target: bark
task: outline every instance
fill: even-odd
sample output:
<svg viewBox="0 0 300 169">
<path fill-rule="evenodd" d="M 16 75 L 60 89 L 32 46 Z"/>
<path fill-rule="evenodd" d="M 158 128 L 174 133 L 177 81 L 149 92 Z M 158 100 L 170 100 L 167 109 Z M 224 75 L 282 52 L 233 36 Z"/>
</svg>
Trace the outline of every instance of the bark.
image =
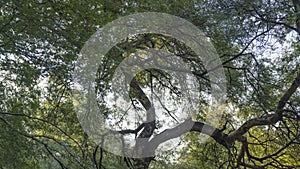
<svg viewBox="0 0 300 169">
<path fill-rule="evenodd" d="M 293 4 L 295 9 L 296 17 L 296 26 L 299 32 L 300 32 L 300 0 L 293 0 Z"/>
<path fill-rule="evenodd" d="M 247 140 L 244 136 L 245 133 L 249 131 L 249 129 L 256 126 L 269 125 L 274 124 L 281 120 L 282 114 L 283 109 L 287 102 L 300 85 L 300 73 L 299 73 L 288 90 L 284 94 L 281 98 L 277 105 L 277 107 L 274 114 L 272 114 L 259 118 L 254 118 L 247 121 L 240 127 L 236 131 L 229 135 L 226 134 L 221 130 L 212 126 L 205 124 L 201 122 L 196 122 L 191 120 L 187 120 L 181 124 L 171 129 L 168 129 L 157 135 L 148 142 L 144 144 L 144 150 L 150 151 L 154 154 L 155 149 L 162 143 L 169 140 L 180 136 L 188 132 L 197 132 L 209 135 L 211 137 L 218 143 L 222 145 L 226 148 L 230 148 L 230 147 L 235 141 L 239 141 L 243 143 L 240 156 L 241 159 L 245 152 L 248 152 L 247 147 Z M 138 159 L 134 159 L 135 162 L 134 167 L 138 169 L 145 169 L 149 167 L 150 163 L 154 159 L 154 155 L 153 157 Z"/>
</svg>

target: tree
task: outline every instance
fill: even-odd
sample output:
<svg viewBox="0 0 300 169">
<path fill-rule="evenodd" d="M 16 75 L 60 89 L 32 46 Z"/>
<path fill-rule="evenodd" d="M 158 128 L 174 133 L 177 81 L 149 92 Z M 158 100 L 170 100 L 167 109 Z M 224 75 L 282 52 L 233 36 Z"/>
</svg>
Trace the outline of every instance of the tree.
<svg viewBox="0 0 300 169">
<path fill-rule="evenodd" d="M 298 154 L 300 148 L 299 132 L 300 74 L 299 70 L 300 0 L 284 0 L 279 2 L 262 0 L 252 1 L 228 1 L 224 0 L 206 1 L 175 1 L 171 3 L 160 1 L 78 1 L 74 2 L 38 1 L 19 2 L 8 0 L 1 2 L 0 49 L 0 92 L 0 117 L 1 123 L 0 168 L 73 168 L 122 168 L 126 166 L 133 168 L 164 167 L 169 166 L 183 168 L 211 167 L 230 168 L 294 168 L 300 167 Z M 186 19 L 201 29 L 213 44 L 219 55 L 226 73 L 227 83 L 227 104 L 223 109 L 222 119 L 219 126 L 210 126 L 203 131 L 203 127 L 207 113 L 207 101 L 204 95 L 198 98 L 200 105 L 189 134 L 184 139 L 187 145 L 182 150 L 177 163 L 170 163 L 166 157 L 122 158 L 105 151 L 83 131 L 76 117 L 72 91 L 74 87 L 71 76 L 78 54 L 85 42 L 98 28 L 121 16 L 144 11 L 166 12 Z M 148 49 L 164 49 L 184 60 L 190 67 L 199 86 L 199 92 L 210 94 L 209 70 L 205 70 L 203 63 L 190 48 L 178 40 L 167 36 L 155 34 L 142 34 L 128 37 L 118 44 L 106 54 L 107 61 L 99 67 L 98 71 L 96 92 L 100 98 L 98 102 L 104 116 L 108 119 L 114 112 L 101 98 L 110 92 L 110 81 L 119 63 L 136 51 Z M 148 89 L 170 91 L 175 106 L 184 93 L 170 74 L 156 69 L 148 69 L 137 74 L 130 83 L 130 96 L 132 100 L 132 106 L 140 112 L 150 111 L 151 100 L 146 93 Z M 192 120 L 181 121 L 173 128 L 160 133 L 156 133 L 162 123 L 157 120 L 150 123 L 137 123 L 136 127 L 129 130 L 117 130 L 120 135 L 137 135 L 137 138 L 163 136 L 167 140 L 187 132 L 179 129 Z M 210 128 L 214 130 L 208 142 L 199 144 L 198 133 L 206 134 Z M 177 116 L 166 109 L 166 113 L 171 119 Z M 168 137 L 167 134 L 173 131 L 175 135 Z M 18 157 L 14 156 L 18 151 Z M 233 106 L 235 111 L 230 110 Z"/>
</svg>

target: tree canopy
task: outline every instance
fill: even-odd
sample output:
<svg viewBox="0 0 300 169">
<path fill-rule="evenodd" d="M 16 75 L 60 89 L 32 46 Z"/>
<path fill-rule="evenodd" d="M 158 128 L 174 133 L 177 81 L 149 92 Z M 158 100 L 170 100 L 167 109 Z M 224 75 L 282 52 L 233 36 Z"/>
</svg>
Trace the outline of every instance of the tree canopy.
<svg viewBox="0 0 300 169">
<path fill-rule="evenodd" d="M 300 168 L 300 162 L 300 42 L 300 0 L 238 0 L 210 0 L 140 1 L 95 0 L 61 1 L 46 0 L 32 1 L 2 0 L 0 8 L 0 162 L 0 169 L 21 168 L 151 168 Z M 154 117 L 155 120 L 134 122 L 133 128 L 115 127 L 113 132 L 125 137 L 129 136 L 136 141 L 136 152 L 143 151 L 143 146 L 151 146 L 150 157 L 136 158 L 117 155 L 103 148 L 102 142 L 97 142 L 84 130 L 76 112 L 76 106 L 82 103 L 74 102 L 78 88 L 73 79 L 73 74 L 82 50 L 91 36 L 106 25 L 121 17 L 144 12 L 156 12 L 169 14 L 185 19 L 200 29 L 215 49 L 220 63 L 217 67 L 223 68 L 226 79 L 226 102 L 213 112 L 209 108 L 212 83 L 218 83 L 210 79 L 210 73 L 215 70 L 207 70 L 203 61 L 188 45 L 173 37 L 155 33 L 146 33 L 130 35 L 110 49 L 105 55 L 96 72 L 94 94 L 100 114 L 110 126 L 111 118 L 120 120 L 117 124 L 127 123 L 123 114 L 118 113 L 108 102 L 107 98 L 112 95 L 113 76 L 119 65 L 134 54 L 144 50 L 165 50 L 173 55 L 166 57 L 171 62 L 181 59 L 192 73 L 199 97 L 192 102 L 198 102 L 193 117 L 183 120 L 173 110 L 179 110 L 178 105 L 189 91 L 166 71 L 181 72 L 169 66 L 163 70 L 151 68 L 138 72 L 129 83 L 130 104 L 137 113 L 139 119 Z M 163 142 L 171 140 L 176 137 L 182 138 L 179 142 L 169 142 L 173 148 L 161 153 L 155 153 Z M 161 116 L 156 117 L 151 108 L 153 96 L 164 110 Z M 206 124 L 209 114 L 216 114 L 220 115 L 218 124 Z M 146 138 L 145 145 L 138 147 L 138 138 Z M 162 127 L 171 121 L 175 125 L 166 129 Z M 184 130 L 184 125 L 193 124 L 188 131 Z M 162 64 L 163 57 L 156 60 Z M 141 58 L 148 54 L 139 53 Z M 168 98 L 161 98 L 165 92 Z M 101 133 L 101 129 L 93 129 Z"/>
</svg>

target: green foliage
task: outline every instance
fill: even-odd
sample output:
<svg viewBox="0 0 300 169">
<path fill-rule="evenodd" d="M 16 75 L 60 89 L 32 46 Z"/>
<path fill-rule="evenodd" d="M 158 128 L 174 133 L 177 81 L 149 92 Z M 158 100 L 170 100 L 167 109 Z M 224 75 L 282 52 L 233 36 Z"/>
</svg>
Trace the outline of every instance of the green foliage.
<svg viewBox="0 0 300 169">
<path fill-rule="evenodd" d="M 118 0 L 66 1 L 2 0 L 0 4 L 0 169 L 17 168 L 96 168 L 102 165 L 108 168 L 124 168 L 128 165 L 123 158 L 100 150 L 97 144 L 90 139 L 81 128 L 76 116 L 71 91 L 74 88 L 71 75 L 79 52 L 88 38 L 100 27 L 122 16 L 138 12 L 164 12 L 181 17 L 191 22 L 201 29 L 217 49 L 224 66 L 227 80 L 228 102 L 227 106 L 236 110 L 226 111 L 218 129 L 227 124 L 224 133 L 230 134 L 247 120 L 273 113 L 281 97 L 291 84 L 300 69 L 300 56 L 299 35 L 296 31 L 295 22 L 297 15 L 291 0 L 274 1 L 258 0 L 254 1 L 204 0 L 146 1 L 138 0 L 132 1 Z M 284 109 L 282 121 L 272 125 L 252 128 L 246 135 L 248 139 L 249 152 L 253 157 L 261 158 L 272 156 L 263 160 L 252 158 L 248 155 L 243 156 L 243 162 L 258 166 L 266 166 L 272 168 L 285 168 L 299 166 L 299 122 L 300 116 L 299 112 L 300 94 L 298 89 L 290 99 Z M 151 48 L 164 49 L 181 56 L 189 65 L 194 72 L 204 72 L 203 64 L 193 51 L 177 40 L 167 36 L 147 34 L 129 37 L 110 50 L 107 56 L 99 68 L 96 80 L 98 84 L 96 91 L 98 95 L 103 97 L 109 94 L 110 81 L 117 66 L 126 57 L 138 50 Z M 218 168 L 235 167 L 241 146 L 239 142 L 227 149 L 211 139 L 204 143 L 199 143 L 199 133 L 189 133 L 185 138 L 185 147 L 179 152 L 173 152 L 168 156 L 162 156 L 150 164 L 150 168 Z M 150 70 L 139 73 L 136 78 L 142 88 L 148 88 L 153 74 L 157 78 L 152 85 L 162 90 L 168 88 L 176 94 L 177 90 L 168 82 L 173 82 L 168 75 L 157 70 Z M 207 103 L 204 96 L 198 100 L 203 104 L 197 120 L 201 121 L 205 120 L 205 108 Z M 200 91 L 206 92 L 211 89 L 206 79 L 198 77 Z M 110 111 L 104 108 L 102 113 L 108 118 Z M 134 91 L 131 96 L 136 97 Z M 175 99 L 181 95 L 174 95 Z"/>
</svg>

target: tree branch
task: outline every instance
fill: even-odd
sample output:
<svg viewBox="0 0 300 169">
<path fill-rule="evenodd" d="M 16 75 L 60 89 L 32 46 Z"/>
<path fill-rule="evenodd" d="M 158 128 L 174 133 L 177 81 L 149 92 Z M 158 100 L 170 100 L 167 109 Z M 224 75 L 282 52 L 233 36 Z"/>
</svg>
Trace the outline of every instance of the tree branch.
<svg viewBox="0 0 300 169">
<path fill-rule="evenodd" d="M 287 102 L 300 85 L 300 74 L 299 72 L 297 76 L 290 87 L 281 98 L 278 104 L 274 114 L 267 115 L 260 118 L 254 118 L 247 121 L 237 130 L 227 137 L 229 142 L 233 142 L 249 131 L 249 129 L 255 126 L 269 125 L 274 124 L 280 120 L 281 120 L 282 116 L 283 109 Z"/>
<path fill-rule="evenodd" d="M 149 148 L 150 150 L 154 150 L 162 143 L 169 140 L 180 136 L 188 132 L 190 132 L 194 131 L 209 135 L 211 137 L 217 142 L 222 145 L 226 147 L 226 148 L 229 147 L 226 140 L 227 136 L 228 135 L 224 133 L 220 130 L 212 126 L 205 124 L 201 122 L 195 122 L 190 119 L 171 129 L 168 129 L 157 135 L 154 138 L 150 140 L 149 144 Z"/>
</svg>

